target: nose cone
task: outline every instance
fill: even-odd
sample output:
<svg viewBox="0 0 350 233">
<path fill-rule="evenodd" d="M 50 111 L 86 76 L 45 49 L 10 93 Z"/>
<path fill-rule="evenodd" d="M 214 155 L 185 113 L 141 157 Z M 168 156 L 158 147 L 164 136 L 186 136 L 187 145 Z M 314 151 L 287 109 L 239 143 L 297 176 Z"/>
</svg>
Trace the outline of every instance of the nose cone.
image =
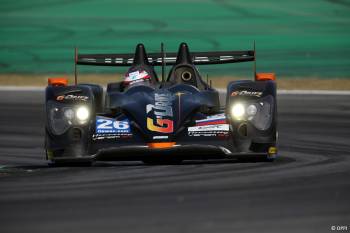
<svg viewBox="0 0 350 233">
<path fill-rule="evenodd" d="M 148 61 L 148 60 L 145 48 L 143 44 L 138 44 L 136 47 L 133 63 L 133 65 L 149 64 Z"/>
<path fill-rule="evenodd" d="M 176 64 L 186 63 L 187 64 L 192 64 L 192 59 L 190 55 L 189 48 L 188 50 L 188 45 L 185 43 L 181 43 L 179 47 L 178 53 L 177 56 Z"/>
</svg>

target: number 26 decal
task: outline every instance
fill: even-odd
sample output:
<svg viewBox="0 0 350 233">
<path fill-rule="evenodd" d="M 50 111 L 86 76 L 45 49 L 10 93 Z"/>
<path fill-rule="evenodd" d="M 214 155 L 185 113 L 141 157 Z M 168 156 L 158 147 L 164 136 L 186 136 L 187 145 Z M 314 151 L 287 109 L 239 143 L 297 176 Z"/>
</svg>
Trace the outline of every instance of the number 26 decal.
<svg viewBox="0 0 350 233">
<path fill-rule="evenodd" d="M 130 127 L 128 122 L 126 121 L 115 121 L 107 119 L 98 119 L 97 122 L 97 129 L 115 129 L 122 130 L 129 129 Z"/>
<path fill-rule="evenodd" d="M 130 125 L 128 120 L 122 121 L 117 121 L 113 119 L 109 118 L 105 118 L 99 117 L 96 120 L 96 133 L 130 133 Z"/>
</svg>

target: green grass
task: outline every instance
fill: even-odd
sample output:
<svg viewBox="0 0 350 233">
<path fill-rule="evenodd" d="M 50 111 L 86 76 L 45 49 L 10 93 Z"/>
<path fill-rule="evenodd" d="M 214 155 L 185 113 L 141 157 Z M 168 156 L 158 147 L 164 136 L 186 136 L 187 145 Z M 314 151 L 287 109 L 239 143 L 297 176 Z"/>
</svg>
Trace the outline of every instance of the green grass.
<svg viewBox="0 0 350 233">
<path fill-rule="evenodd" d="M 149 52 L 159 51 L 160 42 L 164 42 L 168 51 L 177 49 L 178 44 L 183 41 L 187 42 L 193 51 L 208 50 L 229 50 L 252 49 L 254 39 L 257 45 L 258 67 L 259 71 L 275 71 L 279 76 L 292 77 L 348 78 L 350 71 L 350 1 L 310 1 L 294 0 L 278 1 L 266 0 L 262 1 L 254 0 L 249 1 L 241 0 L 230 1 L 226 0 L 186 0 L 177 1 L 147 0 L 126 1 L 104 0 L 75 1 L 71 0 L 2 0 L 0 8 L 0 73 L 40 73 L 49 74 L 73 72 L 73 49 L 76 45 L 83 53 L 105 53 L 132 52 L 136 43 L 143 42 Z M 203 74 L 208 72 L 210 76 L 221 75 L 251 75 L 252 64 L 233 64 L 221 66 L 199 67 Z M 82 71 L 96 73 L 100 72 L 117 73 L 123 72 L 125 68 L 108 68 L 82 67 Z"/>
</svg>

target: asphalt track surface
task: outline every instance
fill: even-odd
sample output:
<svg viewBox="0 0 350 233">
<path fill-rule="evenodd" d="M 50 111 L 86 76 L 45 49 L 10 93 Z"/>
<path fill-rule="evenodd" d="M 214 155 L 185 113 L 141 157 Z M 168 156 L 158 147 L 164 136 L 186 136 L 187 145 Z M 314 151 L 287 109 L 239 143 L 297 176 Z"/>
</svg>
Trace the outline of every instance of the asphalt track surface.
<svg viewBox="0 0 350 233">
<path fill-rule="evenodd" d="M 331 227 L 335 225 L 347 226 L 349 232 L 350 224 L 350 100 L 349 95 L 279 95 L 279 117 L 280 155 L 277 161 L 272 163 L 258 163 L 231 161 L 187 162 L 181 165 L 170 165 L 148 166 L 135 162 L 96 163 L 93 167 L 67 167 L 49 168 L 43 159 L 43 96 L 41 92 L 24 92 L 2 91 L 0 95 L 0 193 L 0 232 L 51 232 L 191 232 L 332 232 Z"/>
</svg>

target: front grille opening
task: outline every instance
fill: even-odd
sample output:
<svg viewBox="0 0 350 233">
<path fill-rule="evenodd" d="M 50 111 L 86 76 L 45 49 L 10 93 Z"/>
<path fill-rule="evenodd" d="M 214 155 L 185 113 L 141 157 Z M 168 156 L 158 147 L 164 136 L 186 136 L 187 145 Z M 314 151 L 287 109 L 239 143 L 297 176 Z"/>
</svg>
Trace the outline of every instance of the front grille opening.
<svg viewBox="0 0 350 233">
<path fill-rule="evenodd" d="M 243 123 L 239 125 L 238 130 L 239 135 L 243 137 L 247 137 L 248 135 L 247 124 L 245 123 Z"/>
<path fill-rule="evenodd" d="M 73 140 L 76 141 L 80 141 L 82 137 L 82 131 L 78 128 L 73 128 L 72 135 Z"/>
</svg>

